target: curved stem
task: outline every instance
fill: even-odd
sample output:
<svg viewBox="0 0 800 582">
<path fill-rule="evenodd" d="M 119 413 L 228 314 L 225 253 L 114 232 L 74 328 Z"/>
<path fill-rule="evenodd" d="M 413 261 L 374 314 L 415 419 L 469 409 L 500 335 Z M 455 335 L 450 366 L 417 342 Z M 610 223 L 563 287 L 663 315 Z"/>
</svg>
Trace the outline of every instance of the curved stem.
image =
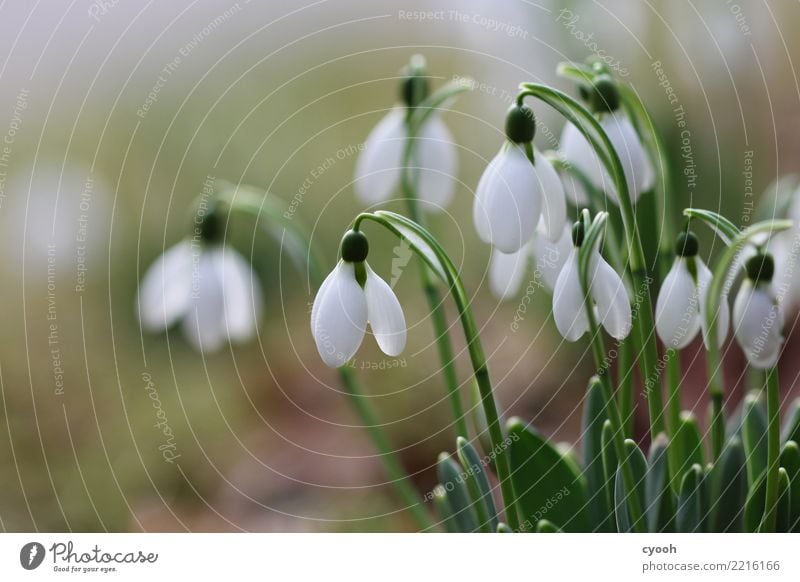
<svg viewBox="0 0 800 582">
<path fill-rule="evenodd" d="M 605 132 L 595 117 L 583 106 L 563 92 L 542 85 L 523 83 L 517 100 L 529 96 L 533 96 L 543 101 L 558 111 L 583 134 L 592 146 L 614 182 L 618 196 L 629 253 L 629 267 L 635 295 L 640 301 L 633 324 L 633 335 L 640 347 L 642 378 L 645 386 L 651 386 L 646 391 L 650 424 L 650 433 L 652 438 L 664 430 L 663 405 L 658 378 L 660 374 L 658 367 L 658 350 L 656 342 L 653 309 L 650 287 L 652 280 L 647 271 L 643 247 L 623 169 L 618 155 Z"/>
<path fill-rule="evenodd" d="M 429 307 L 435 340 L 447 391 L 449 402 L 455 425 L 456 435 L 469 439 L 469 434 L 460 393 L 452 346 L 448 332 L 448 323 L 441 296 L 428 268 L 424 265 L 420 265 L 419 274 L 422 287 Z M 410 121 L 411 115 L 406 118 L 407 137 L 403 153 L 402 164 L 401 183 L 410 218 L 424 228 L 427 228 L 423 214 L 419 209 L 416 185 L 413 174 L 412 161 L 418 126 Z"/>
<path fill-rule="evenodd" d="M 780 419 L 779 414 L 780 404 L 778 372 L 776 366 L 766 370 L 767 412 L 768 419 L 767 436 L 768 448 L 765 501 L 764 514 L 759 527 L 759 532 L 776 532 L 777 519 L 780 457 Z"/>
<path fill-rule="evenodd" d="M 493 447 L 493 453 L 499 451 L 495 459 L 506 515 L 507 524 L 514 530 L 519 529 L 519 519 L 516 508 L 515 495 L 511 475 L 510 452 L 506 441 L 495 401 L 486 359 L 476 324 L 473 317 L 468 296 L 455 266 L 447 254 L 430 233 L 408 218 L 389 212 L 379 211 L 375 213 L 362 213 L 356 217 L 353 228 L 357 231 L 364 220 L 371 220 L 383 226 L 398 236 L 406 238 L 411 244 L 412 249 L 438 274 L 449 287 L 456 304 L 466 341 L 475 379 L 481 395 L 481 401 L 486 417 L 489 434 Z M 420 248 L 420 242 L 424 243 L 432 255 Z M 409 233 L 418 240 L 409 239 Z M 405 232 L 400 230 L 399 226 L 408 230 Z"/>
<path fill-rule="evenodd" d="M 420 530 L 432 529 L 433 524 L 419 496 L 401 465 L 372 409 L 368 405 L 356 375 L 345 365 L 338 369 L 340 381 L 362 423 L 367 430 L 376 449 L 380 454 L 380 459 L 394 489 L 408 506 Z M 234 187 L 234 191 L 218 193 L 216 198 L 227 203 L 231 211 L 241 211 L 255 218 L 257 222 L 268 234 L 280 237 L 284 234 L 291 238 L 292 242 L 302 247 L 302 254 L 305 258 L 305 270 L 313 286 L 319 288 L 324 279 L 321 263 L 305 230 L 294 220 L 285 214 L 287 209 L 278 203 L 266 193 L 260 196 L 248 188 L 243 191 L 238 187 Z"/>
</svg>

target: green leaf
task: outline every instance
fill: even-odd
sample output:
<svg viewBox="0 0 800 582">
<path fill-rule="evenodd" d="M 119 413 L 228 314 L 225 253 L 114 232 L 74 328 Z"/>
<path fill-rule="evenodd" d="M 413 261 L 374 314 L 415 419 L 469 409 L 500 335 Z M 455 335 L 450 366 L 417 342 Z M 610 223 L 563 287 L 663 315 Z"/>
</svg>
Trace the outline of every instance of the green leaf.
<svg viewBox="0 0 800 582">
<path fill-rule="evenodd" d="M 666 434 L 660 433 L 652 442 L 649 454 L 645 487 L 646 493 L 645 498 L 645 505 L 649 532 L 669 532 L 674 531 L 674 520 L 675 504 L 672 491 L 669 482 L 668 452 L 669 442 Z"/>
<path fill-rule="evenodd" d="M 397 235 L 407 241 L 412 249 L 433 271 L 443 282 L 449 283 L 445 268 L 442 263 L 442 258 L 430 234 L 416 223 L 405 217 L 393 212 L 380 210 L 366 216 L 376 218 Z"/>
<path fill-rule="evenodd" d="M 527 428 L 519 419 L 511 419 L 507 427 L 510 444 L 510 456 L 512 468 L 512 479 L 522 522 L 526 531 L 534 530 L 538 522 L 545 518 L 565 531 L 572 532 L 585 532 L 590 531 L 586 507 L 586 486 L 582 476 L 573 469 L 550 444 L 531 429 Z"/>
<path fill-rule="evenodd" d="M 465 477 L 459 465 L 446 453 L 441 453 L 437 464 L 438 476 L 441 486 L 445 489 L 456 527 L 461 532 L 474 532 L 478 530 L 478 524 L 465 482 Z"/>
<path fill-rule="evenodd" d="M 800 534 L 800 448 L 795 441 L 788 441 L 784 446 L 781 454 L 780 463 L 782 467 L 786 469 L 788 477 L 790 481 L 790 499 L 791 512 L 790 531 Z"/>
<path fill-rule="evenodd" d="M 754 533 L 758 531 L 761 522 L 764 514 L 766 491 L 766 478 L 765 480 L 766 471 L 763 471 L 756 479 L 754 483 L 750 488 L 745 505 L 743 524 L 743 528 L 746 533 Z"/>
<path fill-rule="evenodd" d="M 608 507 L 613 509 L 616 505 L 615 496 L 617 468 L 618 468 L 618 457 L 613 442 L 614 435 L 611 422 L 607 419 L 603 424 L 601 440 L 603 469 L 605 479 L 603 489 L 604 489 Z M 616 517 L 612 524 L 616 532 Z"/>
<path fill-rule="evenodd" d="M 756 394 L 752 393 L 746 396 L 742 413 L 742 437 L 747 466 L 748 483 L 752 486 L 767 466 L 768 445 L 767 438 L 767 415 L 763 404 Z"/>
<path fill-rule="evenodd" d="M 703 513 L 703 495 L 702 491 L 703 477 L 703 472 L 700 464 L 694 464 L 686 473 L 681 483 L 677 509 L 677 528 L 679 532 L 686 533 L 698 532 L 702 531 Z"/>
<path fill-rule="evenodd" d="M 679 476 L 684 475 L 696 464 L 703 468 L 705 463 L 703 452 L 703 443 L 697 419 L 692 412 L 685 411 L 681 413 L 678 426 L 673 437 L 679 449 L 684 456 L 675 474 Z M 682 488 L 682 480 L 680 486 L 679 490 Z"/>
<path fill-rule="evenodd" d="M 464 437 L 458 437 L 457 442 L 458 455 L 467 475 L 466 482 L 482 531 L 491 532 L 496 531 L 498 523 L 497 512 L 488 478 L 484 471 L 480 456 L 471 444 Z"/>
<path fill-rule="evenodd" d="M 513 533 L 513 530 L 506 524 L 502 522 L 499 522 L 497 528 L 497 533 Z"/>
<path fill-rule="evenodd" d="M 636 532 L 636 524 L 631 521 L 629 505 L 632 501 L 630 491 L 626 490 L 622 474 L 623 468 L 620 462 L 615 479 L 615 509 L 618 532 Z M 640 504 L 646 497 L 646 484 L 647 462 L 643 453 L 633 440 L 625 439 L 626 458 L 622 461 L 629 464 L 633 475 L 636 489 L 636 498 Z M 642 519 L 647 519 L 644 513 Z"/>
<path fill-rule="evenodd" d="M 436 485 L 433 491 L 433 497 L 434 505 L 440 521 L 448 533 L 455 533 L 459 532 L 458 526 L 454 518 L 452 508 L 448 499 L 447 493 L 444 487 L 440 485 Z"/>
<path fill-rule="evenodd" d="M 781 433 L 781 442 L 784 443 L 790 441 L 800 442 L 800 398 L 797 398 L 792 402 L 787 411 Z"/>
<path fill-rule="evenodd" d="M 478 384 L 473 377 L 471 384 L 472 405 L 470 408 L 470 416 L 472 420 L 474 430 L 481 448 L 489 460 L 489 467 L 495 472 L 495 456 L 490 454 L 493 449 L 487 421 Z"/>
<path fill-rule="evenodd" d="M 781 533 L 790 533 L 792 524 L 791 505 L 791 489 L 788 474 L 785 468 L 780 467 L 779 472 L 777 513 L 776 532 Z"/>
<path fill-rule="evenodd" d="M 744 506 L 747 497 L 748 485 L 745 456 L 741 440 L 737 434 L 729 439 L 711 473 L 710 494 L 712 501 L 710 531 L 715 532 L 741 532 Z"/>
<path fill-rule="evenodd" d="M 592 531 L 614 532 L 613 512 L 606 496 L 607 477 L 603 465 L 603 444 L 602 439 L 603 425 L 607 418 L 602 388 L 599 378 L 595 376 L 590 379 L 586 394 L 583 411 L 582 426 L 583 450 L 583 474 L 587 484 L 587 492 L 589 499 L 588 514 Z"/>
<path fill-rule="evenodd" d="M 545 519 L 538 521 L 537 528 L 537 533 L 564 533 L 561 529 L 551 522 Z"/>
<path fill-rule="evenodd" d="M 730 220 L 718 213 L 708 210 L 702 209 L 688 208 L 684 210 L 684 215 L 693 219 L 698 219 L 704 222 L 714 230 L 728 246 L 741 232 L 739 228 L 733 224 Z"/>
</svg>

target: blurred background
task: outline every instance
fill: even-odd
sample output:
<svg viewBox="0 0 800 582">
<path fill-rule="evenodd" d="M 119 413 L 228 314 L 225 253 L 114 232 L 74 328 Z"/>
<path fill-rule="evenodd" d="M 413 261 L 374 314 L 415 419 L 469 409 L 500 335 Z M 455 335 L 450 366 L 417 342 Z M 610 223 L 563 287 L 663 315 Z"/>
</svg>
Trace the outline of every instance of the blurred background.
<svg viewBox="0 0 800 582">
<path fill-rule="evenodd" d="M 548 82 L 573 94 L 575 89 L 555 76 L 556 63 L 602 53 L 621 79 L 641 93 L 668 145 L 674 177 L 675 217 L 689 203 L 721 211 L 745 227 L 761 194 L 779 175 L 800 170 L 800 85 L 794 60 L 800 56 L 798 3 L 655 1 L 389 1 L 321 0 L 314 2 L 63 0 L 44 3 L 17 1 L 0 6 L 0 231 L 4 259 L 0 264 L 0 529 L 7 531 L 377 531 L 413 529 L 413 522 L 390 488 L 364 430 L 338 388 L 336 374 L 322 365 L 309 332 L 308 310 L 315 291 L 250 220 L 233 221 L 228 232 L 242 253 L 251 258 L 265 287 L 265 315 L 257 341 L 202 356 L 191 349 L 178 329 L 156 336 L 141 333 L 134 308 L 138 280 L 158 255 L 187 235 L 192 203 L 210 177 L 254 185 L 296 205 L 296 218 L 310 228 L 328 266 L 333 266 L 338 240 L 360 207 L 353 194 L 352 179 L 358 146 L 396 100 L 399 71 L 413 53 L 424 53 L 435 87 L 461 75 L 474 78 L 477 86 L 443 114 L 459 147 L 459 185 L 454 203 L 430 224 L 460 267 L 482 332 L 503 416 L 521 415 L 546 434 L 570 443 L 578 437 L 583 390 L 593 367 L 586 343 L 566 344 L 554 329 L 547 292 L 536 293 L 518 330 L 511 327 L 519 302 L 498 303 L 485 285 L 489 250 L 474 234 L 471 215 L 473 188 L 502 141 L 503 115 L 520 81 Z M 395 285 L 409 324 L 409 345 L 399 360 L 387 359 L 367 340 L 353 362 L 400 457 L 423 493 L 434 485 L 436 454 L 454 447 L 454 436 L 424 300 L 412 262 Z M 702 354 L 696 345 L 684 355 L 688 370 L 684 405 L 704 419 Z M 395 241 L 376 230 L 371 233 L 371 266 L 388 280 Z M 728 344 L 729 409 L 741 399 L 743 362 L 737 348 Z M 539 148 L 553 148 L 563 122 L 540 104 Z M 471 398 L 464 353 L 458 361 L 464 399 Z M 796 358 L 786 357 L 786 394 L 795 384 Z M 719 250 L 703 231 L 706 256 Z M 457 326 L 452 334 L 458 353 L 465 348 Z"/>
</svg>

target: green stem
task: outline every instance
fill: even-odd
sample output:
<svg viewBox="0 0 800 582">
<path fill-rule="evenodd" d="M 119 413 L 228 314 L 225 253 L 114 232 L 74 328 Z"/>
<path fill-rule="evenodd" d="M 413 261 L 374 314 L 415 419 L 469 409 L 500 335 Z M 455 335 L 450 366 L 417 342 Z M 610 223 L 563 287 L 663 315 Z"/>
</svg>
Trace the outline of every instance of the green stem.
<svg viewBox="0 0 800 582">
<path fill-rule="evenodd" d="M 406 238 L 414 250 L 448 285 L 457 307 L 458 315 L 463 329 L 475 379 L 479 388 L 482 403 L 494 452 L 500 451 L 494 459 L 500 484 L 507 522 L 513 530 L 519 530 L 519 519 L 516 508 L 515 495 L 511 475 L 510 451 L 505 438 L 495 400 L 485 355 L 477 328 L 472 313 L 468 296 L 455 266 L 447 254 L 430 233 L 408 218 L 390 212 L 381 211 L 374 213 L 360 213 L 354 222 L 354 229 L 358 230 L 362 220 L 371 220 L 380 224 L 398 236 Z M 433 254 L 433 257 L 420 248 L 421 240 Z M 409 239 L 410 232 L 416 240 Z M 399 229 L 398 225 L 402 226 L 405 232 Z"/>
<path fill-rule="evenodd" d="M 421 285 L 428 302 L 435 340 L 447 391 L 449 402 L 455 425 L 456 435 L 469 439 L 469 434 L 460 393 L 452 346 L 448 332 L 448 324 L 441 295 L 426 265 L 422 264 L 419 270 Z M 406 121 L 407 138 L 405 144 L 402 162 L 401 185 L 408 209 L 409 217 L 423 228 L 428 228 L 423 214 L 419 209 L 417 190 L 411 166 L 417 129 L 409 120 L 410 115 Z"/>
<path fill-rule="evenodd" d="M 367 430 L 380 456 L 384 469 L 389 477 L 392 485 L 411 511 L 419 528 L 422 530 L 433 529 L 433 524 L 416 491 L 389 444 L 384 432 L 372 409 L 367 405 L 365 396 L 353 372 L 346 365 L 338 369 L 341 382 L 364 426 Z"/>
<path fill-rule="evenodd" d="M 626 338 L 619 343 L 619 357 L 617 369 L 618 381 L 618 386 L 617 390 L 622 421 L 623 434 L 633 437 L 634 433 L 634 398 L 633 367 L 633 358 L 631 342 Z"/>
<path fill-rule="evenodd" d="M 658 365 L 658 351 L 655 334 L 652 300 L 650 296 L 650 285 L 652 281 L 647 272 L 644 251 L 622 165 L 607 135 L 597 120 L 587 109 L 565 93 L 543 85 L 523 83 L 517 98 L 518 103 L 527 96 L 533 96 L 543 101 L 555 109 L 580 130 L 592 146 L 614 182 L 618 196 L 628 248 L 629 266 L 635 295 L 641 302 L 637 309 L 638 316 L 633 320 L 633 336 L 639 346 L 642 362 L 642 379 L 645 385 L 650 387 L 646 392 L 650 424 L 650 433 L 652 438 L 664 430 L 663 405 L 660 389 Z"/>
<path fill-rule="evenodd" d="M 288 236 L 293 243 L 302 247 L 307 274 L 313 286 L 319 288 L 324 279 L 321 263 L 305 230 L 294 220 L 285 214 L 287 209 L 266 193 L 260 196 L 251 187 L 233 187 L 233 192 L 228 188 L 217 194 L 218 199 L 228 204 L 232 211 L 241 211 L 256 218 L 257 222 L 268 234 L 279 237 L 283 235 Z M 432 529 L 433 525 L 425 509 L 408 476 L 401 467 L 401 463 L 388 444 L 388 440 L 385 435 L 371 408 L 367 404 L 358 380 L 347 366 L 338 369 L 340 380 L 358 415 L 362 424 L 367 430 L 375 447 L 380 454 L 381 462 L 397 493 L 408 505 L 420 530 Z"/>
<path fill-rule="evenodd" d="M 765 507 L 763 517 L 759 528 L 761 532 L 776 532 L 778 497 L 780 458 L 780 419 L 779 414 L 780 404 L 778 371 L 775 366 L 765 372 L 766 378 L 768 425 L 767 431 L 768 447 L 768 458 L 766 480 Z"/>
</svg>

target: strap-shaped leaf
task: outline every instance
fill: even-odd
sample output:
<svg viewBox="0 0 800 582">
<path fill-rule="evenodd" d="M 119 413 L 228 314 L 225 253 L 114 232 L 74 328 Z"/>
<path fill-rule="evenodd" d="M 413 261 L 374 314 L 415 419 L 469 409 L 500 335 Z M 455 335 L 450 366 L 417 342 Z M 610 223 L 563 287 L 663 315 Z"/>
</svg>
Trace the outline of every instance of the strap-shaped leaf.
<svg viewBox="0 0 800 582">
<path fill-rule="evenodd" d="M 748 491 L 748 485 L 745 455 L 741 440 L 737 434 L 729 439 L 718 461 L 711 470 L 710 485 L 711 513 L 710 532 L 741 532 L 743 527 L 743 513 Z"/>
<path fill-rule="evenodd" d="M 440 522 L 448 533 L 459 533 L 459 528 L 454 517 L 452 508 L 445 488 L 441 485 L 436 485 L 433 491 L 433 499 L 435 508 Z"/>
<path fill-rule="evenodd" d="M 488 478 L 485 472 L 480 456 L 471 444 L 464 437 L 458 437 L 457 442 L 458 455 L 466 474 L 466 483 L 472 499 L 481 530 L 487 532 L 492 532 L 496 531 L 498 524 L 497 512 Z"/>
<path fill-rule="evenodd" d="M 513 530 L 506 524 L 502 522 L 499 522 L 497 528 L 497 533 L 513 533 Z"/>
<path fill-rule="evenodd" d="M 538 521 L 536 532 L 539 533 L 563 533 L 563 531 L 557 526 L 551 522 L 545 519 Z"/>
<path fill-rule="evenodd" d="M 669 480 L 668 451 L 669 441 L 665 433 L 660 433 L 652 443 L 649 454 L 645 488 L 646 492 L 645 503 L 648 526 L 648 531 L 655 532 L 669 532 L 674 531 L 674 524 L 675 502 Z"/>
<path fill-rule="evenodd" d="M 593 376 L 589 382 L 584 403 L 582 423 L 583 453 L 583 473 L 586 481 L 589 506 L 588 513 L 592 531 L 614 532 L 613 512 L 606 496 L 606 476 L 603 466 L 603 448 L 602 437 L 603 425 L 607 418 L 605 403 L 599 378 Z"/>
<path fill-rule="evenodd" d="M 746 500 L 743 521 L 743 528 L 746 533 L 757 533 L 764 514 L 766 491 L 766 480 L 765 478 L 766 472 L 762 472 L 751 486 Z"/>
<path fill-rule="evenodd" d="M 680 465 L 674 473 L 677 475 L 684 475 L 694 464 L 704 467 L 703 443 L 697 419 L 694 414 L 688 411 L 683 411 L 680 416 L 679 423 L 673 438 L 678 443 L 678 447 L 681 452 L 683 457 Z"/>
<path fill-rule="evenodd" d="M 685 474 L 681 484 L 677 510 L 677 528 L 679 532 L 687 533 L 698 532 L 702 531 L 702 525 L 704 513 L 703 508 L 703 495 L 702 491 L 703 477 L 703 472 L 700 464 L 695 464 Z"/>
<path fill-rule="evenodd" d="M 796 398 L 789 407 L 781 431 L 781 442 L 784 443 L 791 441 L 800 442 L 800 398 Z"/>
<path fill-rule="evenodd" d="M 743 408 L 742 419 L 742 437 L 746 461 L 748 480 L 751 488 L 757 479 L 767 467 L 768 450 L 767 433 L 767 415 L 763 404 L 756 393 L 751 393 L 746 396 Z"/>
<path fill-rule="evenodd" d="M 787 471 L 784 467 L 780 467 L 778 475 L 778 492 L 777 513 L 776 532 L 781 533 L 787 533 L 791 532 L 792 521 L 791 506 L 791 489 L 790 482 Z"/>
<path fill-rule="evenodd" d="M 781 455 L 780 463 L 782 467 L 786 469 L 788 477 L 790 481 L 790 517 L 789 531 L 796 533 L 800 533 L 800 448 L 795 441 L 789 441 L 784 445 Z"/>
<path fill-rule="evenodd" d="M 465 481 L 465 476 L 460 466 L 446 453 L 441 453 L 437 465 L 438 476 L 441 486 L 445 489 L 452 513 L 454 522 L 459 532 L 474 532 L 478 530 L 478 524 Z"/>
<path fill-rule="evenodd" d="M 606 420 L 603 424 L 601 440 L 604 481 L 603 487 L 608 507 L 614 509 L 616 504 L 615 497 L 616 480 L 618 465 L 618 458 L 613 441 L 613 429 L 610 421 Z M 614 519 L 613 526 L 616 532 L 616 519 Z"/>
<path fill-rule="evenodd" d="M 535 530 L 537 522 L 545 518 L 567 532 L 589 532 L 589 523 L 586 509 L 587 503 L 586 486 L 583 477 L 574 470 L 551 444 L 525 425 L 518 419 L 511 419 L 507 427 L 510 446 L 513 483 L 522 523 L 526 525 L 526 531 Z"/>
<path fill-rule="evenodd" d="M 713 229 L 723 241 L 726 245 L 730 245 L 733 240 L 740 234 L 741 230 L 728 219 L 720 214 L 706 209 L 686 208 L 683 214 L 689 218 L 697 219 L 703 222 Z"/>
<path fill-rule="evenodd" d="M 614 488 L 615 494 L 615 510 L 618 532 L 636 532 L 636 526 L 630 517 L 629 504 L 630 491 L 626 489 L 622 474 L 623 468 L 621 463 L 628 463 L 633 474 L 637 497 L 640 501 L 646 499 L 646 484 L 647 462 L 644 455 L 634 441 L 626 438 L 625 443 L 626 457 L 620 464 L 616 475 Z M 643 515 L 642 520 L 647 518 Z"/>
</svg>

